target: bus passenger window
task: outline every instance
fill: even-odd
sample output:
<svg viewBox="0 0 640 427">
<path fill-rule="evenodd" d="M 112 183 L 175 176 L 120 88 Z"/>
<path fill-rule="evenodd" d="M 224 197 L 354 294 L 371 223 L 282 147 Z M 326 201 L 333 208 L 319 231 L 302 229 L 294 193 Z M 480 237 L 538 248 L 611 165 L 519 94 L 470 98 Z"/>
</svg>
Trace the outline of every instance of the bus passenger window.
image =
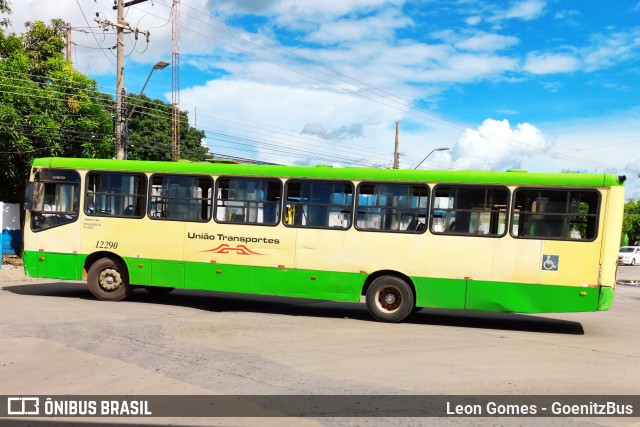
<svg viewBox="0 0 640 427">
<path fill-rule="evenodd" d="M 514 237 L 556 240 L 594 240 L 597 235 L 597 222 L 600 198 L 598 192 L 594 190 L 566 189 L 536 189 L 518 188 L 515 193 L 515 200 L 511 233 Z"/>
<path fill-rule="evenodd" d="M 217 180 L 216 193 L 215 220 L 221 223 L 232 223 L 266 225 L 277 225 L 279 218 L 282 186 L 280 181 L 276 179 L 244 178 L 234 178 L 222 177 Z"/>
<path fill-rule="evenodd" d="M 142 174 L 111 173 L 95 172 L 89 172 L 87 175 L 87 182 L 85 204 L 85 214 L 93 216 L 112 216 L 136 218 L 141 218 L 144 216 L 146 201 L 146 177 Z"/>
<path fill-rule="evenodd" d="M 356 210 L 357 214 L 356 221 L 356 228 L 365 231 L 382 231 L 408 233 L 420 233 L 425 232 L 428 208 L 429 188 L 425 185 L 413 184 L 379 183 L 361 183 L 358 187 Z"/>
<path fill-rule="evenodd" d="M 286 226 L 313 228 L 348 229 L 351 225 L 353 193 L 353 184 L 349 182 L 290 180 L 286 183 L 284 222 Z"/>
<path fill-rule="evenodd" d="M 212 206 L 211 198 L 212 194 L 213 182 L 211 178 L 179 175 L 152 175 L 151 180 L 151 194 L 149 206 L 149 216 L 153 219 L 158 219 L 192 221 L 199 221 L 204 222 L 209 220 L 211 216 Z"/>
<path fill-rule="evenodd" d="M 473 235 L 494 237 L 503 236 L 506 232 L 507 205 L 510 191 L 505 187 L 493 187 L 457 185 L 438 185 L 434 190 L 434 196 L 432 209 L 431 232 L 436 234 Z"/>
</svg>

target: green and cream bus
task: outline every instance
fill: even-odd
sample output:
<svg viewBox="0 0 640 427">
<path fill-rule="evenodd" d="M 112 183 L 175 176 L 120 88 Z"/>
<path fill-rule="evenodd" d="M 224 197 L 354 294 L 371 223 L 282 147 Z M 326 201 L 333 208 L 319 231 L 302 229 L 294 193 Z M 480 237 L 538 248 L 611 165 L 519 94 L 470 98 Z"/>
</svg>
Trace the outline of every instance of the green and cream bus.
<svg viewBox="0 0 640 427">
<path fill-rule="evenodd" d="M 624 176 L 600 174 L 409 170 L 129 161 L 56 158 L 41 158 L 33 162 L 25 203 L 24 265 L 27 276 L 86 281 L 91 292 L 101 300 L 122 300 L 137 286 L 159 294 L 178 288 L 356 302 L 365 301 L 371 316 L 380 321 L 399 322 L 421 307 L 527 313 L 608 310 L 613 300 L 624 200 Z"/>
</svg>

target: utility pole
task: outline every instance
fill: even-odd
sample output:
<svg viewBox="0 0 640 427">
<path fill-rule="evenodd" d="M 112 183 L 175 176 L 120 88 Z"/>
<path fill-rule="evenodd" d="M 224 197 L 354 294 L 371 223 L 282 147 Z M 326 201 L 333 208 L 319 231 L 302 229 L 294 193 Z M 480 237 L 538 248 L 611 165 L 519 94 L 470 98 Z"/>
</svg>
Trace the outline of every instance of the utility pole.
<svg viewBox="0 0 640 427">
<path fill-rule="evenodd" d="M 120 160 L 125 159 L 124 121 L 126 116 L 124 109 L 125 88 L 124 87 L 124 36 L 125 32 L 134 32 L 137 40 L 138 34 L 144 34 L 147 38 L 148 43 L 150 33 L 147 31 L 142 31 L 137 28 L 132 28 L 128 23 L 124 21 L 124 7 L 143 2 L 148 0 L 137 0 L 131 1 L 125 4 L 123 0 L 117 0 L 117 4 L 112 7 L 117 10 L 117 21 L 115 24 L 108 20 L 102 20 L 95 17 L 95 21 L 102 25 L 104 30 L 115 27 L 117 35 L 116 51 L 116 111 L 115 128 L 116 150 L 116 159 Z"/>
<path fill-rule="evenodd" d="M 67 61 L 71 61 L 71 45 L 72 47 L 71 38 L 71 23 L 67 21 L 66 28 L 66 47 L 65 58 Z"/>
<path fill-rule="evenodd" d="M 395 139 L 394 159 L 393 164 L 393 169 L 399 169 L 399 122 L 396 122 Z"/>
</svg>

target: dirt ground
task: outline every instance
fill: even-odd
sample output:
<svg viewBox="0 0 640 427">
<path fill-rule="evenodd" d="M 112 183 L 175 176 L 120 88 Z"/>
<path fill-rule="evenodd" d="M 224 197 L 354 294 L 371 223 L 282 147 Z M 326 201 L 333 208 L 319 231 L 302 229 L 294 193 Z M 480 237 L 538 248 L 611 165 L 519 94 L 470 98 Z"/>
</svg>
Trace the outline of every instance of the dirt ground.
<svg viewBox="0 0 640 427">
<path fill-rule="evenodd" d="M 163 299 L 137 289 L 128 300 L 115 303 L 96 301 L 82 283 L 25 278 L 19 265 L 0 269 L 0 395 L 59 395 L 66 394 L 125 395 L 344 394 L 374 394 L 517 395 L 540 394 L 639 394 L 640 362 L 640 286 L 618 286 L 613 308 L 609 312 L 529 315 L 423 310 L 403 324 L 384 324 L 371 321 L 364 305 L 178 290 Z M 250 418 L 122 419 L 107 419 L 111 423 L 195 425 L 323 425 L 356 426 L 399 425 L 580 425 L 640 425 L 639 418 L 488 419 L 484 418 L 417 419 L 325 418 Z M 40 419 L 29 425 L 51 427 Z"/>
</svg>

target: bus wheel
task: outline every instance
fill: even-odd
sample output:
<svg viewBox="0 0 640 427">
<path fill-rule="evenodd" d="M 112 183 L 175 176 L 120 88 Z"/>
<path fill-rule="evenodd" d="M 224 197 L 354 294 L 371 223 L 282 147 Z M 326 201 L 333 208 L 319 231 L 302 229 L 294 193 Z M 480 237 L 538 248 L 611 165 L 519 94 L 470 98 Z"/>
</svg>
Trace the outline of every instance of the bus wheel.
<svg viewBox="0 0 640 427">
<path fill-rule="evenodd" d="M 148 286 L 144 286 L 144 289 L 151 294 L 155 296 L 162 296 L 167 294 L 174 290 L 176 288 L 170 287 Z"/>
<path fill-rule="evenodd" d="M 87 281 L 89 289 L 96 298 L 107 301 L 118 301 L 127 297 L 132 290 L 132 288 L 128 281 L 128 275 L 125 267 L 110 258 L 101 258 L 91 265 L 88 272 Z"/>
<path fill-rule="evenodd" d="M 410 315 L 414 309 L 414 295 L 409 285 L 400 278 L 392 276 L 383 276 L 374 280 L 368 289 L 366 295 L 366 301 L 369 312 L 377 321 L 392 322 L 400 322 Z"/>
</svg>

